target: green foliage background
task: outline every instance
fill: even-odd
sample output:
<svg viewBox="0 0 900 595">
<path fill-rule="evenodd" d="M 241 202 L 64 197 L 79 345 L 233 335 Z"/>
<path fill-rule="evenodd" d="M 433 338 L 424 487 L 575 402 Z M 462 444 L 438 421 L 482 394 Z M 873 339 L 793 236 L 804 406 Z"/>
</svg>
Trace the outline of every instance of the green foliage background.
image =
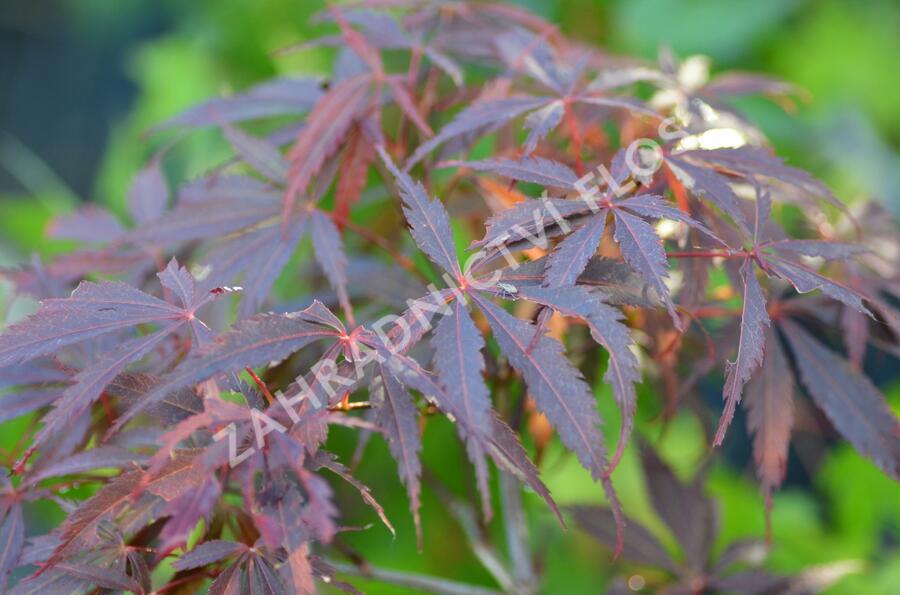
<svg viewBox="0 0 900 595">
<path fill-rule="evenodd" d="M 653 57 L 660 44 L 668 44 L 680 55 L 709 54 L 716 70 L 737 68 L 773 74 L 806 88 L 813 98 L 790 116 L 763 100 L 748 100 L 743 106 L 792 164 L 811 169 L 847 201 L 879 200 L 894 214 L 900 214 L 900 70 L 900 3 L 890 0 L 520 0 L 523 5 L 560 24 L 564 33 L 619 53 Z M 78 197 L 34 154 L 4 136 L 0 164 L 22 183 L 24 192 L 0 197 L 0 263 L 22 262 L 33 251 L 47 257 L 69 247 L 41 239 L 48 217 L 69 210 L 86 198 L 122 211 L 127 182 L 162 140 L 145 135 L 150 127 L 196 101 L 281 73 L 328 73 L 331 54 L 324 49 L 273 58 L 272 51 L 321 32 L 306 20 L 324 6 L 322 0 L 69 0 L 58 4 L 69 34 L 99 47 L 120 47 L 151 13 L 162 16 L 163 31 L 131 43 L 116 59 L 139 90 L 126 115 L 115 120 L 90 195 Z M 800 430 L 801 456 L 792 456 L 789 482 L 775 497 L 770 569 L 788 571 L 840 560 L 860 560 L 861 567 L 826 592 L 888 594 L 900 592 L 900 488 L 845 444 L 825 444 Z M 347 526 L 376 523 L 370 530 L 349 535 L 347 541 L 376 565 L 430 573 L 491 585 L 439 500 L 426 490 L 423 512 L 425 553 L 417 553 L 405 495 L 384 444 L 373 439 L 360 473 L 399 529 L 394 540 L 350 490 L 337 489 Z M 573 529 L 563 533 L 540 501 L 528 499 L 534 549 L 544 555 L 547 593 L 597 593 L 613 572 L 628 572 L 627 566 L 611 566 L 609 553 Z M 730 432 L 726 454 L 716 458 L 709 485 L 721 508 L 720 547 L 735 538 L 764 536 L 764 508 L 755 483 L 744 428 L 737 423 Z M 697 418 L 683 412 L 660 439 L 653 395 L 645 388 L 640 400 L 638 431 L 660 446 L 663 456 L 687 476 L 707 454 Z M 470 474 L 452 427 L 439 422 L 430 424 L 425 437 L 424 463 L 460 495 L 472 490 Z M 601 502 L 600 491 L 574 459 L 551 447 L 542 467 L 545 480 L 559 503 Z M 167 161 L 172 182 L 191 176 L 228 154 L 215 132 L 193 134 Z M 614 476 L 626 511 L 672 543 L 660 522 L 652 516 L 633 447 Z M 0 424 L 0 449 L 4 456 L 15 448 L 28 418 Z M 52 526 L 63 515 L 54 505 L 29 507 L 30 526 Z M 873 371 L 894 406 L 900 405 L 900 386 L 890 378 L 898 371 L 875 367 Z M 354 449 L 354 435 L 335 430 L 333 447 L 346 456 Z M 618 419 L 607 388 L 597 387 L 605 418 Z M 399 593 L 399 589 L 370 584 L 367 593 Z"/>
</svg>

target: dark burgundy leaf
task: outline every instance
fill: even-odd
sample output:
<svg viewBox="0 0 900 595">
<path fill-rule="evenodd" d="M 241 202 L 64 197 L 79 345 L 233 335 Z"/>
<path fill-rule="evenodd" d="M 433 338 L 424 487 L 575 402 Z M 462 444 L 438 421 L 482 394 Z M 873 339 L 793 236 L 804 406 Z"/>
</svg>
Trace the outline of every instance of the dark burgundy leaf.
<svg viewBox="0 0 900 595">
<path fill-rule="evenodd" d="M 99 523 L 112 517 L 129 505 L 134 491 L 138 486 L 143 486 L 147 491 L 164 497 L 169 496 L 176 497 L 181 491 L 190 487 L 192 482 L 185 481 L 190 472 L 196 475 L 195 458 L 194 453 L 181 453 L 173 458 L 158 472 L 151 476 L 139 470 L 129 471 L 111 481 L 70 515 L 58 530 L 60 542 L 53 554 L 42 569 L 47 570 L 69 554 L 90 542 Z"/>
<path fill-rule="evenodd" d="M 317 261 L 337 294 L 339 302 L 346 312 L 351 310 L 347 290 L 347 259 L 344 253 L 343 244 L 339 230 L 328 216 L 320 211 L 314 209 L 310 215 L 312 240 Z"/>
<path fill-rule="evenodd" d="M 605 302 L 612 305 L 631 305 L 647 307 L 654 307 L 659 305 L 646 283 L 634 273 L 632 269 L 625 263 L 595 255 L 590 258 L 583 272 L 577 279 L 577 284 L 592 288 L 600 292 Z M 550 257 L 543 257 L 534 261 L 524 262 L 516 268 L 504 269 L 501 280 L 516 286 L 540 285 L 543 281 L 545 266 Z"/>
<path fill-rule="evenodd" d="M 805 265 L 769 256 L 765 256 L 764 260 L 772 272 L 789 282 L 800 293 L 807 293 L 817 289 L 836 300 L 857 311 L 872 316 L 871 312 L 863 303 L 864 296 L 843 284 L 825 277 Z"/>
<path fill-rule="evenodd" d="M 407 118 L 427 137 L 433 136 L 433 132 L 417 107 L 414 99 L 406 87 L 403 82 L 394 77 L 389 77 L 388 81 L 394 100 L 401 109 Z"/>
<path fill-rule="evenodd" d="M 278 149 L 262 139 L 256 138 L 235 127 L 225 124 L 223 128 L 226 137 L 237 152 L 241 159 L 249 164 L 258 172 L 268 179 L 274 182 L 283 183 L 286 179 L 289 167 L 287 162 Z"/>
<path fill-rule="evenodd" d="M 114 350 L 105 354 L 95 363 L 78 373 L 74 378 L 74 383 L 65 389 L 51 411 L 43 417 L 43 426 L 34 439 L 34 444 L 40 446 L 62 434 L 69 423 L 87 410 L 101 395 L 104 389 L 123 369 L 126 365 L 145 356 L 173 331 L 175 327 L 170 327 L 147 336 L 131 339 L 122 343 Z"/>
<path fill-rule="evenodd" d="M 553 99 L 544 97 L 526 97 L 519 97 L 477 102 L 458 113 L 452 121 L 445 126 L 433 137 L 419 146 L 406 163 L 404 169 L 408 171 L 414 165 L 420 161 L 433 150 L 448 140 L 482 129 L 497 127 L 529 111 L 549 103 Z"/>
<path fill-rule="evenodd" d="M 737 72 L 730 72 L 718 76 L 702 89 L 703 93 L 719 97 L 724 96 L 732 96 L 756 94 L 777 95 L 786 95 L 794 93 L 798 90 L 794 85 L 773 78 L 751 73 Z"/>
<path fill-rule="evenodd" d="M 761 370 L 752 376 L 746 387 L 745 406 L 748 412 L 747 427 L 754 436 L 753 447 L 758 476 L 766 493 L 779 486 L 784 478 L 786 467 L 790 437 L 794 419 L 793 406 L 794 383 L 787 358 L 773 330 L 767 330 L 765 354 Z"/>
<path fill-rule="evenodd" d="M 315 462 L 325 468 L 333 472 L 355 488 L 360 494 L 362 498 L 376 513 L 382 522 L 390 531 L 395 536 L 396 532 L 386 515 L 383 508 L 372 495 L 370 488 L 352 476 L 351 470 L 341 464 L 333 454 L 323 451 L 319 451 L 314 458 Z"/>
<path fill-rule="evenodd" d="M 696 195 L 700 195 L 710 200 L 732 219 L 746 235 L 750 233 L 748 224 L 740 204 L 740 200 L 732 189 L 728 178 L 712 170 L 692 164 L 676 155 L 667 158 L 668 166 L 680 181 Z"/>
<path fill-rule="evenodd" d="M 140 172 L 134 178 L 128 192 L 128 199 L 129 211 L 136 224 L 144 224 L 158 219 L 166 209 L 168 203 L 169 193 L 167 184 L 163 174 L 159 156 L 157 156 Z"/>
<path fill-rule="evenodd" d="M 783 161 L 764 148 L 745 146 L 740 148 L 731 149 L 699 150 L 685 151 L 678 156 L 699 160 L 729 169 L 748 176 L 773 178 L 790 185 L 813 197 L 823 198 L 842 211 L 847 212 L 846 206 L 836 198 L 828 187 L 805 171 L 785 165 Z"/>
<path fill-rule="evenodd" d="M 120 590 L 135 593 L 143 593 L 140 585 L 134 579 L 119 571 L 111 568 L 104 568 L 96 565 L 84 564 L 61 563 L 56 565 L 55 569 L 62 573 L 73 576 L 105 589 Z"/>
<path fill-rule="evenodd" d="M 766 244 L 766 248 L 771 248 L 778 252 L 787 252 L 789 256 L 800 255 L 819 257 L 830 260 L 850 259 L 855 256 L 870 252 L 868 248 L 860 244 L 854 244 L 824 240 L 782 240 Z"/>
<path fill-rule="evenodd" d="M 60 388 L 38 388 L 34 389 L 22 390 L 0 396 L 0 422 L 4 422 L 49 405 L 59 398 L 62 391 Z"/>
<path fill-rule="evenodd" d="M 172 372 L 161 379 L 159 383 L 131 408 L 120 416 L 110 431 L 115 432 L 136 415 L 180 388 L 198 383 L 222 373 L 265 364 L 282 359 L 316 341 L 329 338 L 338 339 L 339 335 L 335 330 L 305 321 L 301 313 L 285 314 L 263 314 L 241 321 L 229 332 L 221 336 L 201 352 L 187 359 Z"/>
<path fill-rule="evenodd" d="M 304 213 L 290 218 L 283 230 L 273 218 L 267 225 L 254 228 L 246 233 L 232 238 L 218 245 L 206 256 L 205 261 L 211 270 L 207 284 L 222 285 L 229 283 L 238 275 L 242 275 L 243 296 L 238 311 L 240 317 L 246 317 L 256 313 L 267 297 L 272 287 L 296 248 L 308 225 L 308 216 Z"/>
<path fill-rule="evenodd" d="M 125 232 L 118 218 L 107 210 L 94 206 L 86 206 L 69 215 L 55 218 L 46 230 L 47 237 L 74 240 L 89 243 L 108 243 L 120 238 Z"/>
<path fill-rule="evenodd" d="M 625 97 L 598 97 L 578 96 L 574 101 L 581 104 L 618 109 L 622 109 L 660 119 L 660 114 L 653 110 L 645 106 L 638 100 Z"/>
<path fill-rule="evenodd" d="M 379 154 L 390 172 L 394 175 L 403 205 L 403 209 L 414 239 L 421 250 L 436 264 L 448 273 L 458 276 L 459 270 L 448 212 L 439 200 L 431 200 L 421 183 L 415 182 L 404 172 L 399 170 L 382 147 L 378 147 Z"/>
<path fill-rule="evenodd" d="M 558 162 L 539 157 L 524 157 L 517 161 L 502 159 L 491 159 L 479 161 L 455 161 L 447 163 L 448 166 L 463 167 L 479 171 L 486 171 L 516 180 L 534 183 L 547 187 L 570 189 L 575 187 L 578 177 L 570 168 Z"/>
<path fill-rule="evenodd" d="M 371 390 L 371 397 L 377 414 L 378 424 L 384 433 L 392 454 L 398 463 L 400 476 L 407 489 L 410 501 L 410 507 L 415 523 L 419 543 L 421 543 L 421 524 L 419 518 L 421 491 L 420 483 L 421 467 L 419 456 L 421 445 L 418 423 L 418 411 L 411 396 L 390 370 L 380 365 L 379 375 L 374 378 Z"/>
<path fill-rule="evenodd" d="M 244 574 L 241 570 L 241 566 L 246 555 L 243 555 L 240 559 L 220 573 L 213 583 L 210 585 L 208 595 L 237 595 L 242 592 L 242 586 Z"/>
<path fill-rule="evenodd" d="M 623 315 L 616 309 L 604 303 L 597 293 L 585 287 L 572 287 L 550 288 L 528 287 L 520 290 L 524 297 L 554 309 L 565 315 L 578 317 L 586 322 L 595 341 L 606 349 L 609 355 L 608 367 L 603 379 L 610 384 L 622 414 L 622 425 L 616 451 L 610 461 L 607 475 L 614 469 L 623 453 L 633 426 L 636 403 L 635 384 L 640 381 L 637 357 L 632 350 L 634 343 L 628 328 L 621 322 Z"/>
<path fill-rule="evenodd" d="M 651 287 L 663 300 L 671 317 L 677 328 L 681 328 L 682 324 L 670 296 L 666 281 L 668 277 L 666 254 L 662 246 L 662 242 L 652 226 L 636 216 L 614 209 L 615 225 L 614 238 L 620 247 L 624 258 L 629 265 L 648 282 Z"/>
<path fill-rule="evenodd" d="M 523 375 L 531 396 L 559 433 L 562 440 L 576 455 L 584 467 L 589 470 L 595 480 L 603 477 L 608 463 L 606 450 L 600 428 L 601 420 L 597 411 L 593 395 L 580 373 L 564 356 L 562 347 L 557 341 L 543 336 L 539 337 L 533 349 L 528 350 L 536 329 L 533 325 L 512 316 L 486 299 L 473 295 L 474 300 L 485 315 L 502 352 L 508 359 L 511 365 Z"/>
<path fill-rule="evenodd" d="M 883 396 L 871 382 L 845 360 L 821 344 L 799 325 L 790 321 L 784 321 L 782 327 L 794 357 L 802 384 L 814 401 L 825 413 L 836 429 L 864 455 L 870 458 L 884 471 L 896 479 L 900 479 L 900 423 L 888 407 Z"/>
<path fill-rule="evenodd" d="M 110 468 L 125 469 L 129 467 L 136 468 L 147 460 L 147 456 L 116 446 L 102 446 L 94 449 L 82 451 L 64 459 L 47 465 L 39 465 L 27 474 L 24 481 L 30 484 L 35 484 L 47 478 L 78 474 L 95 469 Z"/>
<path fill-rule="evenodd" d="M 548 489 L 540 479 L 538 470 L 533 463 L 513 430 L 493 412 L 492 417 L 492 427 L 490 447 L 488 453 L 499 467 L 512 474 L 542 497 L 550 508 L 557 516 L 561 524 L 565 524 L 557 504 L 552 498 Z"/>
<path fill-rule="evenodd" d="M 641 216 L 656 219 L 664 218 L 683 223 L 703 233 L 708 237 L 720 243 L 725 243 L 714 234 L 711 230 L 682 211 L 669 205 L 659 196 L 644 194 L 626 199 L 616 203 L 616 207 L 625 208 Z"/>
<path fill-rule="evenodd" d="M 683 483 L 652 449 L 645 445 L 641 449 L 641 458 L 648 490 L 653 507 L 672 532 L 682 547 L 688 567 L 696 572 L 706 567 L 716 534 L 717 528 L 715 513 L 712 502 L 703 492 L 702 484 L 696 480 L 689 484 Z"/>
<path fill-rule="evenodd" d="M 584 271 L 589 261 L 595 254 L 599 245 L 604 232 L 607 213 L 605 211 L 589 217 L 583 225 L 560 242 L 548 257 L 545 271 L 544 284 L 549 287 L 555 287 L 572 285 Z"/>
<path fill-rule="evenodd" d="M 192 531 L 200 520 L 207 520 L 219 499 L 221 492 L 221 486 L 215 478 L 208 477 L 200 485 L 189 490 L 169 503 L 163 513 L 165 515 L 170 515 L 159 537 L 161 543 L 159 547 L 160 551 L 167 551 L 174 547 L 184 544 Z"/>
<path fill-rule="evenodd" d="M 368 76 L 363 75 L 347 79 L 337 84 L 321 97 L 310 114 L 306 125 L 300 132 L 288 155 L 291 166 L 289 174 L 289 185 L 282 208 L 282 215 L 285 219 L 291 212 L 297 196 L 305 191 L 311 180 L 321 169 L 327 159 L 336 152 L 356 119 L 360 117 L 366 104 L 370 81 Z"/>
<path fill-rule="evenodd" d="M 0 526 L 0 591 L 5 591 L 7 586 L 9 573 L 18 566 L 18 561 L 24 545 L 24 522 L 21 505 L 16 502 L 7 512 Z"/>
<path fill-rule="evenodd" d="M 22 362 L 44 355 L 52 354 L 61 349 L 88 339 L 135 326 L 139 324 L 173 322 L 184 319 L 183 310 L 138 290 L 124 283 L 103 281 L 99 283 L 82 282 L 69 298 L 45 300 L 39 312 L 26 320 L 10 327 L 0 336 L 0 367 Z"/>
<path fill-rule="evenodd" d="M 677 566 L 660 542 L 645 527 L 633 520 L 629 519 L 626 525 L 624 546 L 621 553 L 622 558 L 635 563 L 664 568 L 672 572 L 677 572 Z M 573 516 L 578 527 L 609 548 L 614 548 L 616 544 L 617 532 L 616 523 L 613 513 L 608 509 L 595 506 L 582 505 L 570 507 L 567 509 Z"/>
<path fill-rule="evenodd" d="M 744 385 L 763 362 L 766 335 L 765 330 L 770 324 L 765 298 L 756 276 L 755 268 L 749 261 L 744 264 L 741 271 L 744 287 L 740 334 L 737 356 L 734 362 L 726 362 L 725 383 L 723 394 L 725 405 L 714 440 L 716 446 L 722 443 L 726 431 L 733 417 L 736 407 L 740 400 Z"/>
<path fill-rule="evenodd" d="M 565 110 L 564 103 L 560 100 L 556 100 L 537 110 L 531 113 L 525 118 L 524 127 L 530 130 L 523 149 L 525 155 L 529 155 L 534 152 L 541 140 L 547 136 L 562 120 Z"/>
<path fill-rule="evenodd" d="M 466 443 L 469 456 L 475 466 L 485 515 L 490 516 L 490 490 L 488 484 L 488 472 L 485 460 L 485 444 L 491 430 L 491 405 L 490 394 L 483 377 L 485 365 L 482 353 L 485 343 L 461 300 L 456 300 L 451 306 L 452 312 L 439 320 L 431 342 L 435 355 L 434 365 L 443 388 L 441 406 L 457 420 L 459 431 Z"/>
<path fill-rule="evenodd" d="M 496 214 L 485 222 L 486 232 L 482 239 L 474 243 L 472 247 L 493 247 L 513 244 L 524 239 L 530 239 L 529 243 L 546 244 L 546 239 L 553 236 L 552 228 L 557 221 L 590 212 L 589 206 L 582 200 L 549 199 L 545 200 L 530 200 L 524 201 Z"/>
<path fill-rule="evenodd" d="M 214 99 L 193 107 L 166 122 L 160 128 L 179 126 L 197 127 L 218 125 L 222 122 L 233 122 L 309 111 L 316 104 L 323 94 L 319 82 L 313 79 L 276 79 L 255 86 L 243 92 L 229 97 Z"/>
</svg>

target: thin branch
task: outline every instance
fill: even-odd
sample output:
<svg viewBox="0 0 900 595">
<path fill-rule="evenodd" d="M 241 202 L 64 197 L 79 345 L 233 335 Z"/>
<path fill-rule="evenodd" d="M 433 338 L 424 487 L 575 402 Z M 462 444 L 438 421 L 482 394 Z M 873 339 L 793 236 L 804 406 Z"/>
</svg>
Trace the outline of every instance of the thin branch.
<svg viewBox="0 0 900 595">
<path fill-rule="evenodd" d="M 375 580 L 416 590 L 443 595 L 503 595 L 500 591 L 441 578 L 400 571 L 379 568 L 367 564 L 364 569 L 353 565 L 325 559 L 326 563 L 342 574 Z"/>
<path fill-rule="evenodd" d="M 507 543 L 507 550 L 512 566 L 513 577 L 517 585 L 516 593 L 534 593 L 537 583 L 529 551 L 528 536 L 528 529 L 524 513 L 520 483 L 508 473 L 500 472 L 500 495 L 502 504 L 501 508 Z"/>
<path fill-rule="evenodd" d="M 479 527 L 476 514 L 470 505 L 453 496 L 447 488 L 441 484 L 437 478 L 426 469 L 422 472 L 424 478 L 442 501 L 448 510 L 454 517 L 466 536 L 475 555 L 484 568 L 492 575 L 505 592 L 515 592 L 515 582 L 505 565 L 493 546 L 488 542 Z"/>
</svg>

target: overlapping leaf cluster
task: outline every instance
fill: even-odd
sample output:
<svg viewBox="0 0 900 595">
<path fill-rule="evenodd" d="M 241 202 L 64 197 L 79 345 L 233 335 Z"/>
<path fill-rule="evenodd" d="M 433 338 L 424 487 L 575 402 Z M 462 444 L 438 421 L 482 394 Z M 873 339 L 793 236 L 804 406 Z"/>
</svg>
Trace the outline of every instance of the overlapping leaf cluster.
<svg viewBox="0 0 900 595">
<path fill-rule="evenodd" d="M 318 555 L 342 530 L 328 475 L 347 481 L 393 532 L 374 495 L 325 446 L 331 424 L 383 434 L 396 461 L 418 531 L 423 475 L 420 457 L 422 422 L 437 411 L 453 421 L 473 467 L 485 521 L 491 518 L 491 462 L 557 507 L 517 433 L 523 415 L 543 414 L 561 441 L 601 486 L 610 505 L 616 548 L 632 549 L 615 494 L 613 473 L 633 430 L 638 382 L 660 385 L 669 413 L 694 394 L 697 380 L 722 367 L 724 410 L 713 442 L 719 445 L 743 396 L 761 483 L 768 495 L 784 478 L 795 400 L 801 388 L 841 434 L 887 473 L 900 479 L 900 425 L 862 369 L 867 344 L 897 353 L 896 266 L 856 241 L 860 226 L 823 184 L 774 156 L 764 139 L 727 101 L 736 94 L 791 94 L 789 85 L 737 73 L 698 83 L 686 75 L 696 70 L 663 52 L 658 66 L 619 59 L 565 39 L 540 18 L 502 4 L 402 2 L 366 2 L 320 15 L 337 33 L 310 43 L 338 48 L 330 80 L 282 78 L 191 108 L 159 128 L 219 127 L 236 158 L 185 184 L 170 198 L 161 152 L 136 177 L 128 196 L 130 226 L 96 206 L 54 221 L 50 235 L 84 242 L 84 249 L 5 273 L 20 292 L 43 300 L 37 313 L 0 334 L 0 421 L 39 411 L 39 426 L 0 481 L 0 586 L 17 567 L 36 570 L 16 591 L 82 592 L 94 588 L 137 591 L 212 583 L 212 592 L 312 592 L 317 579 L 335 584 L 333 567 Z M 589 378 L 601 363 L 588 341 L 572 341 L 582 328 L 606 354 L 604 377 L 621 411 L 618 439 L 610 455 Z M 74 510 L 62 526 L 45 536 L 24 536 L 22 503 L 46 497 Z M 653 501 L 680 539 L 710 538 L 711 525 Z M 794 240 L 772 220 L 772 208 L 799 205 L 812 216 Z M 71 479 L 103 483 L 90 500 L 76 504 L 61 496 Z M 705 570 L 710 544 L 686 544 L 691 572 Z M 166 585 L 153 585 L 150 574 L 173 551 L 178 558 Z M 649 138 L 657 147 L 653 169 L 632 142 Z M 709 291 L 712 269 L 726 271 L 730 285 Z M 308 236 L 316 267 L 297 265 Z M 198 546 L 183 552 L 198 524 L 203 528 Z M 89 472 L 109 468 L 122 471 L 101 481 Z M 593 511 L 575 511 L 582 524 L 595 523 Z M 649 559 L 676 573 L 670 558 Z M 480 237 L 463 251 L 458 238 Z M 835 350 L 843 338 L 849 361 Z M 254 120 L 275 123 L 247 131 Z M 387 326 L 374 323 L 394 311 Z"/>
</svg>

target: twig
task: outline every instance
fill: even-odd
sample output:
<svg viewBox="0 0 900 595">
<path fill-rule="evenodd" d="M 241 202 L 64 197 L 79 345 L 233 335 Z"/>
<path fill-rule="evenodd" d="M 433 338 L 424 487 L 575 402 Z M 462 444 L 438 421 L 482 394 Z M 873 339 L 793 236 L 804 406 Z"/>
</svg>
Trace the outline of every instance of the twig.
<svg viewBox="0 0 900 595">
<path fill-rule="evenodd" d="M 490 573 L 505 592 L 515 592 L 515 582 L 506 567 L 504 561 L 500 558 L 495 549 L 485 538 L 478 525 L 477 516 L 472 508 L 452 495 L 439 481 L 434 475 L 425 470 L 422 475 L 454 517 L 466 536 L 475 555 L 484 568 Z"/>
<path fill-rule="evenodd" d="M 515 593 L 533 593 L 536 587 L 536 579 L 532 562 L 529 555 L 528 530 L 523 508 L 520 483 L 507 472 L 500 472 L 500 487 L 501 507 L 509 557 L 512 565 L 512 573 L 517 586 Z"/>
<path fill-rule="evenodd" d="M 368 565 L 364 568 L 331 560 L 325 560 L 327 564 L 342 574 L 371 579 L 417 590 L 442 595 L 503 595 L 499 591 L 440 578 L 400 571 L 384 569 Z"/>
</svg>

